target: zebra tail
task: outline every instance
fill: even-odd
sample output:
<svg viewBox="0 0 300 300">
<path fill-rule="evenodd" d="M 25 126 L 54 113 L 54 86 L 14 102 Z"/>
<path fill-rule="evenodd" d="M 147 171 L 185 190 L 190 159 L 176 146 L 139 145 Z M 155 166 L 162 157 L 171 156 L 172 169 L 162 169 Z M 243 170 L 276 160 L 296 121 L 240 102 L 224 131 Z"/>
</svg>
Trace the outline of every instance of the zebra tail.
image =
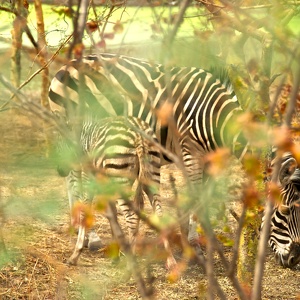
<svg viewBox="0 0 300 300">
<path fill-rule="evenodd" d="M 143 210 L 145 201 L 144 202 L 145 193 L 144 195 L 145 188 L 148 188 L 150 178 L 151 178 L 150 166 L 147 162 L 149 161 L 148 157 L 148 153 L 147 144 L 143 141 L 142 137 L 138 143 L 137 151 L 138 167 L 139 165 L 138 174 L 138 179 L 134 202 L 136 207 L 139 210 Z"/>
</svg>

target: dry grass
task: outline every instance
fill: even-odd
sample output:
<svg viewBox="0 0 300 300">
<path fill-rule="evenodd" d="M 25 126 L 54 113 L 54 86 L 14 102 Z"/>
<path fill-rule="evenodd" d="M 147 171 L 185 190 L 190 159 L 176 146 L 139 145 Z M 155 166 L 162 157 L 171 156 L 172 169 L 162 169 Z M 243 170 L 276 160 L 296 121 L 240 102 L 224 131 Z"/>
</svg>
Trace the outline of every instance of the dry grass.
<svg viewBox="0 0 300 300">
<path fill-rule="evenodd" d="M 0 299 L 128 299 L 140 299 L 134 281 L 128 280 L 124 277 L 125 260 L 121 259 L 120 265 L 113 265 L 110 259 L 105 255 L 105 251 L 92 252 L 84 251 L 77 266 L 71 267 L 63 263 L 70 254 L 74 244 L 75 236 L 70 234 L 68 228 L 68 207 L 65 189 L 63 180 L 57 176 L 54 166 L 45 156 L 45 148 L 44 137 L 42 133 L 31 120 L 14 112 L 3 112 L 0 116 L 0 180 L 1 202 L 5 207 L 5 212 L 1 227 L 9 259 L 3 254 L 0 258 Z M 153 263 L 151 270 L 151 279 L 154 283 L 157 299 L 205 299 L 207 282 L 200 267 L 190 264 L 179 281 L 171 283 L 166 280 L 166 272 L 163 259 Z M 271 253 L 268 253 L 263 290 L 263 299 L 299 299 L 299 288 L 300 276 L 299 267 L 293 270 L 280 268 L 276 264 Z M 226 294 L 229 299 L 237 299 L 234 290 L 226 277 L 222 266 L 216 256 L 215 267 L 215 273 Z M 107 245 L 111 239 L 108 223 L 103 217 L 98 216 L 96 229 L 101 236 L 103 244 Z M 165 206 L 169 205 L 170 189 L 168 182 L 164 179 L 163 194 Z M 146 234 L 153 243 L 155 235 L 147 230 Z M 180 261 L 181 255 L 180 249 L 174 248 L 176 256 Z M 146 260 L 146 252 L 140 257 L 142 263 Z M 171 172 L 175 172 L 172 168 L 165 171 L 165 177 Z M 230 247 L 225 254 L 230 256 Z M 180 179 L 176 172 L 175 178 Z"/>
</svg>

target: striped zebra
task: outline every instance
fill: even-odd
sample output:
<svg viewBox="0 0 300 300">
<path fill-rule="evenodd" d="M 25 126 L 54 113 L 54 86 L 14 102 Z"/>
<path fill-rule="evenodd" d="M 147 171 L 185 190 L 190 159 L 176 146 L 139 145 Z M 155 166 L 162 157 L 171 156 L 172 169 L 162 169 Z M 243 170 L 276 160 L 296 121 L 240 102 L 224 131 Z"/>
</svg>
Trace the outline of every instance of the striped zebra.
<svg viewBox="0 0 300 300">
<path fill-rule="evenodd" d="M 159 141 L 166 149 L 182 158 L 189 178 L 195 187 L 202 182 L 205 161 L 204 156 L 208 153 L 224 146 L 229 147 L 234 155 L 241 158 L 247 150 L 248 143 L 242 132 L 232 130 L 237 118 L 242 111 L 226 71 L 218 70 L 206 71 L 200 68 L 192 67 L 170 67 L 125 56 L 112 54 L 88 55 L 80 64 L 75 60 L 64 66 L 57 72 L 51 83 L 49 94 L 50 107 L 56 114 L 73 119 L 78 107 L 84 107 L 86 111 L 91 111 L 100 117 L 115 115 L 127 115 L 141 118 L 151 125 L 155 131 Z M 188 238 L 191 244 L 197 244 L 198 235 L 195 229 L 194 218 L 191 217 Z M 161 122 L 160 116 L 163 109 L 168 107 L 167 103 L 173 108 L 167 122 Z M 85 97 L 78 97 L 80 91 L 84 92 Z M 79 73 L 83 75 L 83 80 L 79 82 Z M 167 162 L 165 156 L 163 163 Z"/>
<path fill-rule="evenodd" d="M 154 191 L 153 186 L 159 186 L 160 180 L 160 153 L 153 142 L 158 142 L 152 128 L 145 122 L 140 119 L 132 117 L 127 118 L 120 116 L 99 120 L 94 117 L 87 117 L 82 123 L 79 141 L 79 149 L 73 148 L 77 146 L 61 139 L 58 145 L 58 150 L 61 157 L 58 169 L 61 176 L 65 176 L 73 170 L 74 162 L 77 168 L 74 172 L 79 172 L 78 177 L 74 174 L 73 191 L 81 201 L 85 201 L 90 204 L 95 194 L 97 196 L 97 183 L 96 186 L 96 191 L 89 187 L 91 180 L 96 178 L 100 175 L 111 178 L 119 185 L 131 188 L 136 181 L 137 183 L 132 204 L 128 205 L 127 199 L 116 199 L 119 208 L 124 216 L 129 235 L 129 240 L 134 253 L 135 251 L 136 237 L 138 232 L 139 220 L 132 207 L 140 212 L 144 206 L 144 193 L 146 194 L 154 211 L 158 216 L 162 216 L 162 211 L 159 193 Z M 76 265 L 84 246 L 84 242 L 86 234 L 86 228 L 83 224 L 85 215 L 81 212 L 76 218 L 79 222 L 79 231 L 75 248 L 73 253 L 68 260 L 69 264 Z M 171 269 L 177 264 L 173 256 L 167 239 L 163 236 L 163 242 L 168 255 L 166 266 Z M 67 152 L 73 154 L 73 158 L 66 163 L 63 154 Z M 81 192 L 77 185 L 82 183 Z M 139 131 L 143 132 L 143 134 L 137 132 Z"/>
<path fill-rule="evenodd" d="M 270 231 L 269 244 L 274 253 L 277 260 L 282 266 L 291 268 L 300 262 L 300 170 L 294 157 L 289 153 L 285 153 L 282 159 L 281 165 L 278 178 L 278 183 L 281 189 L 280 198 L 281 196 L 280 202 L 275 204 L 272 215 Z M 261 228 L 264 224 L 264 216 L 263 218 Z"/>
</svg>

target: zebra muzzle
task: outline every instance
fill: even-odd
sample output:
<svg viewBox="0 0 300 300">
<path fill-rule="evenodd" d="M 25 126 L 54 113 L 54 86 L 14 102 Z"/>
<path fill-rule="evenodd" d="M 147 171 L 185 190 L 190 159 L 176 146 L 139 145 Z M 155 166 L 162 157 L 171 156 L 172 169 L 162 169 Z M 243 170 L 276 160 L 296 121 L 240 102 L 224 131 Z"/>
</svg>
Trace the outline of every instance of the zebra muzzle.
<svg viewBox="0 0 300 300">
<path fill-rule="evenodd" d="M 287 260 L 287 264 L 286 267 L 292 268 L 300 262 L 300 243 L 295 243 L 294 241 L 291 246 L 289 255 Z"/>
</svg>

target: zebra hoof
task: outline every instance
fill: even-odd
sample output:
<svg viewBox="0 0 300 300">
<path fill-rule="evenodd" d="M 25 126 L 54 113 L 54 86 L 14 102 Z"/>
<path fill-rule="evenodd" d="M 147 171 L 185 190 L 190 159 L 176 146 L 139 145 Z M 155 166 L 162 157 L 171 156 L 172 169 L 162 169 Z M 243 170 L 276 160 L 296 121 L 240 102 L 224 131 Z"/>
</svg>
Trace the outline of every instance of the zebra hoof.
<svg viewBox="0 0 300 300">
<path fill-rule="evenodd" d="M 70 258 L 66 260 L 65 263 L 70 266 L 76 266 L 77 264 L 77 259 L 75 260 L 71 258 Z"/>
<path fill-rule="evenodd" d="M 88 249 L 91 251 L 96 251 L 103 247 L 103 245 L 101 241 L 99 236 L 94 232 L 92 232 L 89 234 L 88 243 Z"/>
</svg>

